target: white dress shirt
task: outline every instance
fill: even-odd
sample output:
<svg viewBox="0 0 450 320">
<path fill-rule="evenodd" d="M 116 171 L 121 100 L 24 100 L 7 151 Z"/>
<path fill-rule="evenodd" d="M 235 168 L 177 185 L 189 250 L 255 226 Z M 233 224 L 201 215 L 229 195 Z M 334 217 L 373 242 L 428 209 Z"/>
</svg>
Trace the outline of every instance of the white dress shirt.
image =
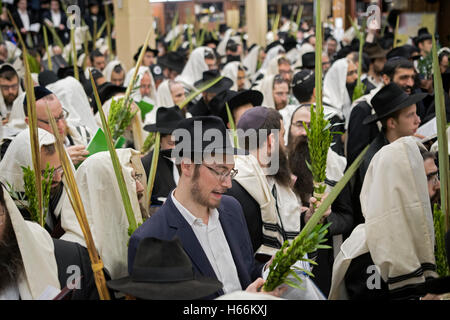
<svg viewBox="0 0 450 320">
<path fill-rule="evenodd" d="M 24 29 L 28 31 L 30 30 L 30 19 L 27 11 L 22 12 L 21 10 L 18 10 L 19 15 L 21 19 Z"/>
<path fill-rule="evenodd" d="M 62 13 L 58 12 L 51 11 L 51 15 L 53 26 L 58 29 L 59 29 L 59 25 L 61 24 L 61 14 Z"/>
<path fill-rule="evenodd" d="M 219 220 L 219 213 L 217 209 L 210 210 L 208 224 L 204 224 L 201 218 L 197 218 L 188 211 L 173 195 L 174 191 L 171 192 L 171 197 L 175 205 L 185 219 L 191 227 L 210 263 L 218 279 L 223 285 L 223 291 L 226 293 L 230 293 L 242 289 L 235 264 L 229 247 Z"/>
</svg>

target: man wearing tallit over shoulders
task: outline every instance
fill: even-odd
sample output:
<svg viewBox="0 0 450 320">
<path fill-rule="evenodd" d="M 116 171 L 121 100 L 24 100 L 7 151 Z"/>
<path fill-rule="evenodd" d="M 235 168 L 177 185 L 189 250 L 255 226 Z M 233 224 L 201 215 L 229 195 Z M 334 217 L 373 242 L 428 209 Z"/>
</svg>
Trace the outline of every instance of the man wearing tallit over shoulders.
<svg viewBox="0 0 450 320">
<path fill-rule="evenodd" d="M 127 267 L 128 231 L 129 224 L 109 152 L 99 152 L 86 159 L 77 170 L 75 176 L 96 248 L 111 279 L 116 279 L 128 275 Z M 132 149 L 116 149 L 122 169 L 135 218 L 137 224 L 141 224 L 146 216 L 146 197 L 145 193 L 146 183 L 146 176 L 138 152 Z M 62 216 L 62 226 L 66 232 L 62 238 L 64 240 L 76 242 L 86 247 L 86 244 L 80 226 L 74 222 L 78 220 L 68 200 L 64 205 Z"/>
<path fill-rule="evenodd" d="M 373 157 L 366 174 L 360 197 L 365 223 L 357 226 L 349 237 L 342 245 L 333 267 L 332 284 L 329 299 L 378 300 L 420 299 L 428 293 L 439 294 L 449 292 L 450 277 L 437 279 L 434 251 L 434 227 L 424 163 L 418 146 L 413 137 L 403 137 L 384 147 Z"/>
<path fill-rule="evenodd" d="M 15 198 L 17 204 L 20 209 L 22 214 L 27 220 L 32 218 L 28 209 L 28 204 L 26 203 L 29 199 L 21 199 L 25 194 L 25 188 L 24 175 L 22 167 L 33 169 L 29 130 L 25 129 L 18 134 L 12 142 L 0 164 L 0 181 L 5 185 L 10 185 L 12 190 L 18 195 Z M 66 195 L 64 188 L 63 173 L 60 160 L 55 148 L 55 137 L 44 129 L 38 128 L 38 132 L 40 151 L 41 172 L 45 170 L 48 162 L 50 168 L 53 167 L 54 171 L 50 192 L 49 205 L 45 223 L 45 227 L 52 237 L 59 238 L 64 232 L 60 226 L 60 215 L 63 202 Z"/>
</svg>

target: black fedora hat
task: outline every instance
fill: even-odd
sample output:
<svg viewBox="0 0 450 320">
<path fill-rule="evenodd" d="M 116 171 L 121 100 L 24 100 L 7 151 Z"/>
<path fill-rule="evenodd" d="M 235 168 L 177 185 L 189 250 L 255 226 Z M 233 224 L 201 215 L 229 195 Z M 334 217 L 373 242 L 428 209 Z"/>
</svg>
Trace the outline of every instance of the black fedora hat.
<svg viewBox="0 0 450 320">
<path fill-rule="evenodd" d="M 227 77 L 223 77 L 223 78 L 211 87 L 204 91 L 204 92 L 209 93 L 218 93 L 222 92 L 231 88 L 233 84 L 233 81 Z M 220 76 L 220 72 L 217 70 L 208 70 L 203 72 L 202 79 L 195 82 L 194 86 L 198 88 L 203 86 L 204 85 Z"/>
<path fill-rule="evenodd" d="M 217 156 L 226 155 L 244 155 L 248 154 L 245 150 L 234 148 L 231 141 L 230 136 L 222 119 L 216 116 L 198 116 L 181 120 L 178 124 L 177 128 L 173 133 L 175 140 L 175 147 L 172 151 L 172 158 L 176 159 L 177 163 L 183 158 L 189 158 L 197 163 L 197 160 L 202 161 L 205 159 L 205 155 Z M 221 161 L 220 157 L 218 160 Z"/>
<path fill-rule="evenodd" d="M 170 134 L 176 129 L 179 122 L 184 119 L 183 113 L 179 107 L 175 105 L 176 106 L 170 107 L 159 107 L 157 111 L 156 118 L 156 123 L 144 126 L 144 130 L 151 132 L 159 132 L 163 134 Z"/>
<path fill-rule="evenodd" d="M 131 274 L 127 277 L 115 280 L 111 280 L 107 282 L 108 288 L 128 294 L 140 299 L 153 300 L 171 300 L 200 299 L 208 296 L 218 291 L 223 287 L 222 283 L 215 279 L 203 277 L 194 273 L 191 261 L 187 254 L 184 251 L 180 240 L 176 238 L 173 240 L 162 240 L 154 238 L 145 238 L 139 242 Z"/>
<path fill-rule="evenodd" d="M 233 92 L 231 96 L 227 102 L 231 111 L 236 108 L 243 105 L 247 104 L 251 104 L 254 106 L 258 106 L 262 104 L 264 98 L 262 93 L 260 91 L 254 90 L 242 90 L 244 91 L 237 92 Z"/>
<path fill-rule="evenodd" d="M 371 102 L 376 114 L 372 114 L 366 117 L 363 121 L 364 125 L 372 123 L 387 117 L 397 111 L 410 106 L 420 101 L 425 98 L 429 94 L 425 93 L 421 93 L 409 95 L 401 89 L 398 85 L 392 82 L 385 86 L 372 98 Z"/>
<path fill-rule="evenodd" d="M 178 52 L 175 52 L 171 51 L 164 55 L 165 56 L 158 57 L 158 64 L 165 68 L 168 68 L 175 71 L 179 74 L 181 74 L 185 65 L 185 59 L 183 55 Z"/>
<path fill-rule="evenodd" d="M 103 85 L 99 91 L 99 95 L 100 101 L 103 104 L 118 93 L 125 93 L 127 88 L 122 86 L 118 86 L 113 84 L 109 82 L 106 82 L 104 86 Z"/>
<path fill-rule="evenodd" d="M 385 50 L 377 43 L 366 43 L 364 47 L 364 52 L 367 54 L 370 59 L 385 58 L 386 58 L 387 52 L 387 50 Z"/>
<path fill-rule="evenodd" d="M 419 52 L 420 54 L 420 50 L 416 47 L 411 45 L 404 45 L 392 49 L 387 53 L 386 57 L 388 60 L 395 57 L 401 57 L 407 59 L 418 60 L 422 56 L 418 55 L 413 56 L 412 54 L 415 52 Z"/>
<path fill-rule="evenodd" d="M 145 52 L 151 52 L 153 53 L 155 57 L 157 57 L 159 52 L 157 49 L 153 49 L 148 46 L 147 47 Z M 134 61 L 136 61 L 136 63 L 138 59 L 141 51 L 143 47 L 143 45 L 141 45 L 138 49 L 134 56 L 133 57 Z"/>
<path fill-rule="evenodd" d="M 302 55 L 302 68 L 310 69 L 314 69 L 315 67 L 315 52 L 307 52 Z"/>
<path fill-rule="evenodd" d="M 426 27 L 425 27 L 418 29 L 418 35 L 416 39 L 416 43 L 418 44 L 422 42 L 423 41 L 428 40 L 432 40 L 432 35 L 431 35 Z"/>
</svg>

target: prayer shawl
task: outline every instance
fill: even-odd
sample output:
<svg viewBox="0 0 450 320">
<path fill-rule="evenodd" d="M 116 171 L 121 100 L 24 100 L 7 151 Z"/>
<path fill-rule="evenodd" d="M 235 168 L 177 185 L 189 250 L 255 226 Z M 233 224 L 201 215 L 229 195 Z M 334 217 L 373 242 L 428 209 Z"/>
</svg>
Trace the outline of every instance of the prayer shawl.
<svg viewBox="0 0 450 320">
<path fill-rule="evenodd" d="M 323 98 L 325 116 L 330 118 L 336 115 L 343 120 L 345 119 L 346 127 L 348 126 L 348 120 L 350 116 L 351 108 L 351 98 L 348 93 L 346 85 L 346 81 L 348 65 L 348 60 L 344 58 L 335 61 L 324 77 Z"/>
<path fill-rule="evenodd" d="M 230 28 L 226 30 L 223 38 L 219 43 L 216 50 L 218 54 L 222 57 L 226 55 L 226 46 L 231 37 L 232 34 L 234 30 Z"/>
<path fill-rule="evenodd" d="M 273 255 L 281 246 L 285 240 L 291 241 L 297 236 L 300 231 L 300 206 L 295 195 L 291 189 L 276 184 L 277 192 L 279 200 L 278 204 L 278 208 L 269 183 L 263 170 L 254 156 L 250 155 L 246 156 L 235 156 L 235 167 L 239 171 L 235 179 L 252 197 L 260 206 L 263 225 L 263 243 L 254 254 L 262 254 Z"/>
<path fill-rule="evenodd" d="M 98 128 L 87 96 L 81 83 L 72 77 L 67 77 L 49 85 L 46 88 L 53 92 L 61 103 L 63 108 L 69 112 L 69 116 L 66 120 L 74 126 L 85 126 L 95 133 Z"/>
<path fill-rule="evenodd" d="M 12 141 L 4 156 L 4 157 L 0 163 L 0 179 L 4 184 L 9 183 L 15 192 L 23 192 L 25 191 L 24 187 L 23 174 L 21 167 L 29 167 L 34 170 L 32 161 L 30 137 L 28 128 L 19 133 Z M 41 146 L 48 145 L 55 143 L 55 137 L 50 133 L 44 129 L 38 128 L 39 145 Z M 64 190 L 54 211 L 55 216 L 59 217 L 66 194 Z M 47 222 L 50 223 L 50 217 L 47 215 Z"/>
<path fill-rule="evenodd" d="M 273 96 L 273 84 L 275 76 L 276 75 L 268 75 L 270 76 L 265 76 L 260 83 L 255 89 L 263 93 L 264 99 L 262 104 L 263 106 L 275 109 L 275 104 Z"/>
<path fill-rule="evenodd" d="M 175 105 L 172 96 L 169 83 L 170 80 L 166 79 L 159 86 L 157 90 L 156 97 L 156 105 L 159 107 L 163 106 L 164 107 L 170 107 Z"/>
<path fill-rule="evenodd" d="M 350 264 L 353 259 L 365 253 L 369 252 L 374 263 L 379 269 L 381 277 L 388 284 L 389 290 L 397 290 L 408 286 L 423 283 L 427 277 L 435 277 L 434 236 L 433 220 L 423 160 L 420 154 L 418 146 L 412 137 L 403 137 L 384 147 L 373 157 L 365 177 L 360 196 L 362 212 L 365 217 L 365 223 L 358 226 L 343 244 L 339 253 L 334 262 L 332 282 L 329 299 L 347 299 L 344 278 Z"/>
<path fill-rule="evenodd" d="M 0 94 L 0 114 L 3 119 L 5 117 L 13 111 L 12 110 L 13 105 L 15 104 L 17 100 L 21 100 L 18 98 L 20 98 L 23 92 L 23 91 L 20 85 L 20 78 L 17 72 L 16 71 L 16 75 L 19 77 L 19 81 L 18 94 L 10 109 L 8 110 L 4 99 L 3 94 Z M 8 64 L 4 64 L 1 66 L 8 65 L 12 67 L 14 67 L 12 65 Z"/>
<path fill-rule="evenodd" d="M 113 71 L 115 67 L 119 65 L 124 69 L 126 75 L 126 71 L 124 65 L 118 60 L 113 60 L 108 63 L 103 71 L 103 75 L 105 76 L 106 81 L 111 82 L 111 76 Z"/>
<path fill-rule="evenodd" d="M 243 60 L 243 64 L 247 69 L 247 71 L 248 75 L 253 76 L 257 71 L 258 62 L 260 46 L 259 45 L 255 45 Z"/>
<path fill-rule="evenodd" d="M 120 193 L 109 152 L 99 152 L 86 159 L 76 171 L 75 177 L 96 248 L 102 260 L 112 279 L 120 278 L 128 275 L 127 263 L 129 238 L 128 231 L 129 224 Z M 137 174 L 143 174 L 142 181 L 145 189 L 146 176 L 138 152 L 132 149 L 116 149 L 122 169 L 135 218 L 138 225 L 143 222 L 136 192 L 136 184 L 131 175 L 134 166 Z M 65 201 L 61 221 L 62 227 L 66 232 L 61 239 L 78 243 L 86 247 L 85 240 L 77 219 L 69 201 Z"/>
<path fill-rule="evenodd" d="M 202 46 L 197 48 L 192 51 L 186 64 L 181 74 L 175 80 L 182 82 L 185 87 L 191 90 L 194 90 L 194 83 L 199 80 L 203 79 L 203 72 L 208 70 L 208 67 L 206 63 L 204 58 L 205 54 L 205 51 L 209 51 L 212 54 L 214 54 L 211 48 Z"/>
<path fill-rule="evenodd" d="M 134 88 L 141 86 L 140 85 L 144 75 L 147 74 L 150 76 L 150 96 L 142 96 L 139 87 L 131 95 L 134 101 L 139 102 L 143 100 L 150 104 L 155 106 L 156 102 L 156 88 L 154 80 L 149 67 L 141 66 L 138 71 L 136 81 Z M 132 68 L 127 74 L 125 78 L 124 86 L 127 87 L 130 85 L 133 75 L 135 71 L 135 68 Z M 156 106 L 151 112 L 156 118 Z"/>
<path fill-rule="evenodd" d="M 233 82 L 233 86 L 229 89 L 231 90 L 238 91 L 238 86 L 237 82 L 238 78 L 238 71 L 240 66 L 244 70 L 244 66 L 238 61 L 232 61 L 234 62 L 230 62 L 225 65 L 222 71 L 222 76 L 230 78 Z M 250 88 L 250 84 L 248 80 L 246 78 L 244 86 L 243 90 L 244 89 L 248 89 Z"/>
<path fill-rule="evenodd" d="M 41 228 L 36 222 L 25 221 L 8 192 L 3 187 L 3 192 L 6 205 L 17 240 L 24 267 L 24 271 L 18 280 L 17 284 L 21 300 L 34 300 L 38 299 L 47 287 L 50 286 L 60 290 L 57 265 L 54 253 L 54 247 L 52 239 L 45 229 Z"/>
</svg>

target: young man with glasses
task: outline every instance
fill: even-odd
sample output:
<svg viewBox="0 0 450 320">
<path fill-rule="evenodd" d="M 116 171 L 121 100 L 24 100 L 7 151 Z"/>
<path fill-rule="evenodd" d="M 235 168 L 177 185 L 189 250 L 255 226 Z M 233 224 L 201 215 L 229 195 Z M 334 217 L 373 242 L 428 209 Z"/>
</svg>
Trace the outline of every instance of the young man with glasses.
<svg viewBox="0 0 450 320">
<path fill-rule="evenodd" d="M 61 103 L 53 93 L 44 87 L 38 86 L 34 88 L 36 101 L 36 106 L 37 126 L 53 134 L 53 131 L 50 125 L 50 120 L 47 113 L 47 107 L 49 108 L 57 124 L 58 132 L 65 142 L 66 149 L 74 165 L 81 163 L 89 153 L 86 149 L 90 135 L 88 131 L 83 127 L 72 127 L 68 125 L 67 120 L 69 113 L 63 108 Z M 25 121 L 28 125 L 28 118 L 27 97 L 25 97 L 24 104 Z"/>
<path fill-rule="evenodd" d="M 241 152 L 233 147 L 222 119 L 212 116 L 202 116 L 181 120 L 178 124 L 177 129 L 174 133 L 177 145 L 172 153 L 180 167 L 180 178 L 176 189 L 172 191 L 163 206 L 134 232 L 130 239 L 128 253 L 129 274 L 132 274 L 131 266 L 133 266 L 137 248 L 141 240 L 148 237 L 153 237 L 163 240 L 168 240 L 178 237 L 191 260 L 196 274 L 217 279 L 223 283 L 223 288 L 208 298 L 214 298 L 221 295 L 245 289 L 261 275 L 263 266 L 254 260 L 253 251 L 242 208 L 236 199 L 224 194 L 231 186 L 231 180 L 237 173 L 234 169 L 234 155 Z M 214 135 L 216 143 L 213 149 L 209 149 L 211 140 L 206 137 L 210 129 L 221 136 Z M 258 279 L 258 283 L 264 283 Z"/>
</svg>

